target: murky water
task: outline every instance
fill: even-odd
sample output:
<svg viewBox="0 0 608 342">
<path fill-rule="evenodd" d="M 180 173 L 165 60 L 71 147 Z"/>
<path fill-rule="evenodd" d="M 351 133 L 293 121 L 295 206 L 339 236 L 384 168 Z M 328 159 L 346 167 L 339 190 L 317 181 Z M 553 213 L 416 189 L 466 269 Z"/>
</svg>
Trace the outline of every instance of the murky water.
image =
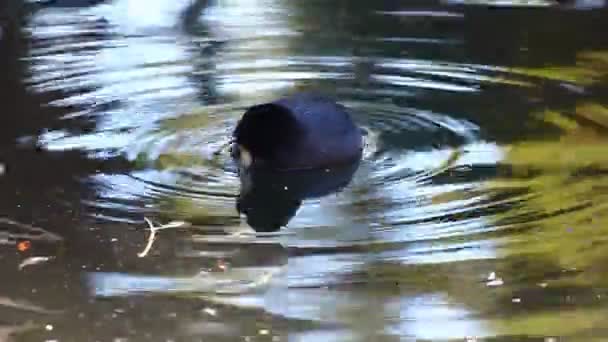
<svg viewBox="0 0 608 342">
<path fill-rule="evenodd" d="M 608 147 L 608 16 L 601 2 L 453 2 L 221 0 L 134 0 L 94 1 L 66 0 L 32 3 L 11 0 L 0 6 L 0 105 L 2 109 L 0 144 L 0 341 L 395 341 L 399 340 L 596 341 L 608 340 L 608 296 L 606 239 Z M 225 145 L 236 122 L 247 107 L 304 89 L 325 92 L 347 107 L 367 134 L 364 157 L 356 169 L 338 171 L 320 178 L 298 175 L 256 181 L 260 184 L 315 192 L 339 184 L 330 194 L 301 200 L 294 191 L 252 198 L 262 219 L 283 218 L 289 223 L 280 233 L 255 235 L 235 208 L 241 184 Z M 150 230 L 144 218 L 163 229 Z"/>
</svg>

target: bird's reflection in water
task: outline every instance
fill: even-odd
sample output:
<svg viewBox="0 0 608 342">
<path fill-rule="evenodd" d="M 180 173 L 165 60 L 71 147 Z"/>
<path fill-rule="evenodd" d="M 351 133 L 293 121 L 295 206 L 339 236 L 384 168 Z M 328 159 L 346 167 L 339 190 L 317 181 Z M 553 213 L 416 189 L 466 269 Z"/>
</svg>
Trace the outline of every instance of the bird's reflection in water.
<svg viewBox="0 0 608 342">
<path fill-rule="evenodd" d="M 239 175 L 241 186 L 236 206 L 238 212 L 246 215 L 247 224 L 257 232 L 276 232 L 286 225 L 295 215 L 305 199 L 319 198 L 340 191 L 350 183 L 359 166 L 359 160 L 352 163 L 331 168 L 291 171 L 280 171 L 260 167 L 240 170 Z"/>
</svg>

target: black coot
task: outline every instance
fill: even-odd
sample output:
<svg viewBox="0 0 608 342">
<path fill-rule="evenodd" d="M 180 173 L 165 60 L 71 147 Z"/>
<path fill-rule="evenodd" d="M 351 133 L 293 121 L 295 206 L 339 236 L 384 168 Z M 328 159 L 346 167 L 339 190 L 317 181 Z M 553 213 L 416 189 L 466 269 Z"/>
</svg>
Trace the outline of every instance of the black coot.
<svg viewBox="0 0 608 342">
<path fill-rule="evenodd" d="M 252 106 L 246 111 L 233 132 L 234 143 L 232 151 L 233 156 L 244 169 L 262 166 L 277 170 L 298 170 L 323 168 L 355 162 L 361 158 L 362 150 L 362 131 L 353 121 L 345 107 L 322 95 L 310 93 L 300 93 L 268 103 Z"/>
</svg>

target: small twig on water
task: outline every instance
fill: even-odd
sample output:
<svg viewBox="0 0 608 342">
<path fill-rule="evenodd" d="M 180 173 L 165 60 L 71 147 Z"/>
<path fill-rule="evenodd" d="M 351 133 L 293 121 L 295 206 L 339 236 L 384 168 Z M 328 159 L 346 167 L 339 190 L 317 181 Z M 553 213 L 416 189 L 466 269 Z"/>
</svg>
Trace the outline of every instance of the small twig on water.
<svg viewBox="0 0 608 342">
<path fill-rule="evenodd" d="M 142 252 L 138 253 L 138 257 L 145 257 L 148 253 L 151 248 L 156 236 L 156 228 L 148 218 L 144 217 L 144 219 L 147 223 L 149 227 L 151 232 L 148 238 L 148 240 L 147 244 L 145 248 Z"/>
<path fill-rule="evenodd" d="M 151 232 L 148 238 L 148 240 L 145 248 L 142 252 L 138 253 L 138 257 L 146 257 L 149 252 L 155 240 L 157 231 L 160 230 L 170 228 L 175 228 L 184 226 L 188 223 L 181 221 L 172 221 L 165 225 L 158 226 L 154 226 L 154 225 L 148 218 L 144 217 L 144 219 L 149 227 Z"/>
</svg>

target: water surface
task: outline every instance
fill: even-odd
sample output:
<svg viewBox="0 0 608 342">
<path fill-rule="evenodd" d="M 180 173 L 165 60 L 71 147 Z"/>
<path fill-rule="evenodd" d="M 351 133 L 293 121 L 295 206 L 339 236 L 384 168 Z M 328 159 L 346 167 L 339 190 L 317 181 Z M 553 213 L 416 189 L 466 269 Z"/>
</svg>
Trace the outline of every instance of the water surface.
<svg viewBox="0 0 608 342">
<path fill-rule="evenodd" d="M 0 187 L 4 195 L 0 201 L 0 340 L 33 341 L 238 341 L 369 341 L 481 339 L 491 341 L 598 341 L 608 338 L 605 235 L 608 108 L 606 103 L 608 67 L 607 17 L 602 2 L 513 2 L 277 1 L 130 0 L 96 1 L 62 0 L 26 3 L 10 1 L 0 7 L 1 45 Z M 364 157 L 345 187 L 324 197 L 304 200 L 281 233 L 256 236 L 234 207 L 240 190 L 238 174 L 225 145 L 238 118 L 250 106 L 304 89 L 324 92 L 348 107 L 367 135 Z M 265 215 L 278 215 L 285 201 L 279 196 L 261 204 Z M 153 241 L 144 217 L 159 227 Z M 305 178 L 288 177 L 280 181 L 299 183 Z"/>
</svg>

